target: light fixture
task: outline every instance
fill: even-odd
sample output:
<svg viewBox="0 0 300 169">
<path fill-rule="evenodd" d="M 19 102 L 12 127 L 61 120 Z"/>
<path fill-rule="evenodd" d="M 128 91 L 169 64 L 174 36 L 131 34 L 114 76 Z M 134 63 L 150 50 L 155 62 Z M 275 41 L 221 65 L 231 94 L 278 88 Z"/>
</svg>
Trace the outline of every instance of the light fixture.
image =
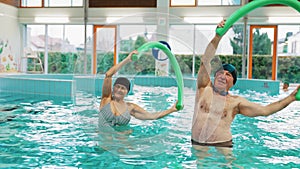
<svg viewBox="0 0 300 169">
<path fill-rule="evenodd" d="M 4 16 L 4 13 L 0 13 L 0 16 Z"/>
<path fill-rule="evenodd" d="M 111 23 L 116 22 L 116 21 L 121 19 L 123 17 L 107 17 L 106 20 L 107 23 Z"/>
<path fill-rule="evenodd" d="M 205 24 L 210 23 L 218 23 L 223 20 L 223 17 L 184 17 L 184 21 L 190 23 L 207 23 Z"/>
<path fill-rule="evenodd" d="M 35 17 L 34 20 L 36 23 L 67 23 L 69 22 L 69 18 L 67 17 L 50 17 L 46 16 L 48 17 L 44 16 L 46 17 L 42 16 L 44 17 Z"/>
<path fill-rule="evenodd" d="M 125 16 L 123 17 L 107 17 L 106 19 L 106 23 L 143 23 L 143 17 L 137 16 Z"/>
<path fill-rule="evenodd" d="M 269 23 L 299 23 L 300 21 L 300 17 L 269 17 L 268 20 Z"/>
</svg>

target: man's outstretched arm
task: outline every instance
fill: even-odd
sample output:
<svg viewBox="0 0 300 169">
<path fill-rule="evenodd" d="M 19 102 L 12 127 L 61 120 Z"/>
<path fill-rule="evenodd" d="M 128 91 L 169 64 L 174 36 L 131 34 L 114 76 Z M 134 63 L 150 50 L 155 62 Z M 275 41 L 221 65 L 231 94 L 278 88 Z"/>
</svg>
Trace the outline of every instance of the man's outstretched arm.
<svg viewBox="0 0 300 169">
<path fill-rule="evenodd" d="M 211 40 L 206 49 L 204 54 L 201 58 L 201 62 L 200 67 L 198 72 L 197 83 L 198 88 L 204 87 L 207 86 L 210 81 L 211 65 L 211 61 L 214 57 L 219 43 L 222 37 L 216 34 L 214 38 Z M 224 20 L 220 22 L 217 27 L 223 27 L 225 23 L 225 20 Z"/>
</svg>

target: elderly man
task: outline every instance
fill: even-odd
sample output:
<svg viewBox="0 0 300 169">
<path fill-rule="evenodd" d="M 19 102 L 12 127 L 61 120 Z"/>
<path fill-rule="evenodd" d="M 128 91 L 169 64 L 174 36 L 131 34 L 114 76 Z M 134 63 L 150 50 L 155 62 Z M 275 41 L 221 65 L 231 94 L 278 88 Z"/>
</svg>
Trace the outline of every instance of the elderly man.
<svg viewBox="0 0 300 169">
<path fill-rule="evenodd" d="M 210 78 L 211 69 L 211 62 L 215 54 L 215 52 L 222 37 L 216 34 L 207 47 L 205 52 L 201 59 L 201 63 L 198 74 L 197 81 L 197 88 L 196 92 L 192 130 L 192 144 L 202 146 L 231 147 L 233 146 L 232 140 L 231 127 L 234 117 L 238 114 L 240 114 L 251 117 L 262 116 L 267 116 L 277 112 L 288 106 L 291 103 L 296 100 L 295 96 L 300 86 L 287 97 L 278 101 L 264 106 L 256 103 L 251 102 L 244 98 L 239 96 L 233 96 L 228 92 L 232 86 L 237 82 L 237 72 L 234 66 L 230 64 L 224 64 L 215 72 L 214 81 L 212 82 Z M 218 27 L 223 27 L 226 21 L 223 21 L 218 24 Z"/>
</svg>

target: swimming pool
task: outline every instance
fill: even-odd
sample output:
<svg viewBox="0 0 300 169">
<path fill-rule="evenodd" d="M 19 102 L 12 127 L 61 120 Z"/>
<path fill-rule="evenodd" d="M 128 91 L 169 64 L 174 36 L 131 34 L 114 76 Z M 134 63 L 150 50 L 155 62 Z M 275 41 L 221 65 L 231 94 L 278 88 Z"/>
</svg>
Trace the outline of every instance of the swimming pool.
<svg viewBox="0 0 300 169">
<path fill-rule="evenodd" d="M 24 98 L 13 95 L 1 95 L 0 102 L 2 106 L 18 105 L 17 109 L 1 112 L 0 135 L 0 168 L 280 168 L 298 168 L 300 164 L 300 147 L 299 143 L 300 137 L 300 107 L 299 102 L 295 102 L 283 111 L 268 117 L 249 118 L 238 115 L 233 123 L 232 129 L 234 145 L 232 156 L 227 158 L 212 147 L 203 159 L 198 157 L 199 153 L 191 147 L 190 140 L 194 101 L 194 91 L 185 87 L 184 94 L 184 109 L 157 121 L 143 121 L 132 119 L 129 126 L 117 130 L 132 130 L 131 134 L 126 136 L 118 135 L 108 140 L 99 136 L 97 129 L 97 107 L 100 99 L 82 92 L 82 98 L 78 100 L 81 106 L 75 106 L 71 103 L 65 102 L 58 103 L 50 100 L 36 100 L 32 98 Z M 176 88 L 169 88 L 157 87 L 149 89 L 149 87 L 135 86 L 133 95 L 129 95 L 126 99 L 132 102 L 137 102 L 142 106 L 150 110 L 154 109 L 158 110 L 167 108 L 173 104 L 176 99 Z M 239 94 L 262 104 L 266 104 L 287 95 L 283 93 L 275 96 L 249 91 L 243 92 L 231 91 L 235 94 Z M 5 122 L 5 118 L 10 116 L 14 118 L 8 118 Z"/>
</svg>

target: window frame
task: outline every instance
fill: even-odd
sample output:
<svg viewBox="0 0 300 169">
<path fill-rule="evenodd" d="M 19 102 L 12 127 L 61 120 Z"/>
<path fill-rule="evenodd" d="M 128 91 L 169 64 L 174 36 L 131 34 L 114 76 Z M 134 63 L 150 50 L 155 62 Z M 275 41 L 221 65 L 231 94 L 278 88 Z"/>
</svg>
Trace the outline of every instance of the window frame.
<svg viewBox="0 0 300 169">
<path fill-rule="evenodd" d="M 27 1 L 26 2 L 30 0 L 20 0 L 20 2 L 19 7 L 22 8 L 63 8 L 61 7 L 65 8 L 67 7 L 71 8 L 82 7 L 84 6 L 84 0 L 82 0 L 82 6 L 73 6 L 73 0 L 71 0 L 71 4 L 67 6 L 45 6 L 45 0 L 40 0 L 41 2 L 41 6 L 23 6 L 23 2 Z M 48 0 L 46 1 L 50 1 L 52 0 Z"/>
<path fill-rule="evenodd" d="M 194 5 L 172 5 L 172 0 L 169 0 L 169 7 L 197 7 L 198 1 L 199 0 L 194 0 L 195 4 L 194 2 Z"/>
</svg>

